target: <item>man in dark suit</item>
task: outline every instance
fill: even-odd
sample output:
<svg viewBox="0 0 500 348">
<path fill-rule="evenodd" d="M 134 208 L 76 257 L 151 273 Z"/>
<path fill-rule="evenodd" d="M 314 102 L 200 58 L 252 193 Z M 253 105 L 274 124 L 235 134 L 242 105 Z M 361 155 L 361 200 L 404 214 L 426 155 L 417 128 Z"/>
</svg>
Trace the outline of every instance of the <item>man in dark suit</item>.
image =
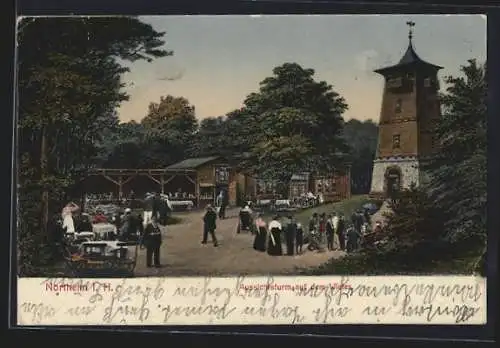
<svg viewBox="0 0 500 348">
<path fill-rule="evenodd" d="M 145 246 L 146 248 L 147 267 L 161 267 L 160 260 L 160 247 L 162 243 L 162 237 L 160 227 L 157 222 L 157 216 L 153 215 L 150 221 L 146 226 L 143 237 L 141 242 L 141 246 Z"/>
<path fill-rule="evenodd" d="M 292 256 L 294 255 L 295 247 L 295 240 L 297 232 L 297 223 L 295 219 L 294 220 L 294 216 L 290 215 L 288 218 L 288 223 L 285 229 L 285 236 L 287 248 L 287 254 L 288 256 Z"/>
<path fill-rule="evenodd" d="M 208 234 L 210 233 L 214 247 L 218 247 L 218 242 L 216 236 L 215 237 L 216 223 L 217 215 L 211 205 L 207 205 L 206 212 L 203 218 L 204 223 L 204 227 L 202 244 L 207 244 Z"/>
</svg>

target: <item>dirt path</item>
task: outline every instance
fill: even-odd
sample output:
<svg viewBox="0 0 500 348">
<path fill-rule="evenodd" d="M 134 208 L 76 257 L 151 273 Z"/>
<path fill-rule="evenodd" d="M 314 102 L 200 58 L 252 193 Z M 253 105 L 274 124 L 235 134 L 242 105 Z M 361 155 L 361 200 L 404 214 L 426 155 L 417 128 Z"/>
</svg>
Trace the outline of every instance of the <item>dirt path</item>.
<svg viewBox="0 0 500 348">
<path fill-rule="evenodd" d="M 297 269 L 318 266 L 330 259 L 340 257 L 345 254 L 340 251 L 334 251 L 321 253 L 305 251 L 303 255 L 271 257 L 265 253 L 258 252 L 253 249 L 253 236 L 248 233 L 236 234 L 238 220 L 235 211 L 230 210 L 227 215 L 234 215 L 226 220 L 218 220 L 216 233 L 220 246 L 215 248 L 210 241 L 205 245 L 201 245 L 202 233 L 202 212 L 194 212 L 183 216 L 184 221 L 177 225 L 173 225 L 163 230 L 163 243 L 161 249 L 161 268 L 147 268 L 145 264 L 145 251 L 140 249 L 135 274 L 137 276 L 203 276 L 207 275 L 218 276 L 226 276 L 242 274 L 248 275 L 283 274 L 297 274 Z"/>
</svg>

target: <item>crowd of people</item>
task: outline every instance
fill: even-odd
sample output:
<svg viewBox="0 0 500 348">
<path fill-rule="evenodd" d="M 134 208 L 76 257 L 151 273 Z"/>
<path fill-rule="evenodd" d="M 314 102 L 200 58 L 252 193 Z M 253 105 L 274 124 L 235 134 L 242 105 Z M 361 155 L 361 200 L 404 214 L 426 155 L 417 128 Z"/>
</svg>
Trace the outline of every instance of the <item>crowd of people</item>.
<svg viewBox="0 0 500 348">
<path fill-rule="evenodd" d="M 100 236 L 94 238 L 112 241 L 137 242 L 142 246 L 146 248 L 147 263 L 148 267 L 159 266 L 159 250 L 161 243 L 161 233 L 158 233 L 160 224 L 165 226 L 171 208 L 167 202 L 158 194 L 148 195 L 143 201 L 143 214 L 134 213 L 130 207 L 122 208 L 111 213 L 98 208 L 90 214 L 82 210 L 80 206 L 73 202 L 68 203 L 62 210 L 60 214 L 56 214 L 51 221 L 49 227 L 55 246 L 62 246 L 73 242 L 83 235 L 97 235 L 98 227 L 112 227 L 104 229 L 112 231 L 106 233 L 106 237 Z"/>
<path fill-rule="evenodd" d="M 341 214 L 334 212 L 330 214 L 322 213 L 323 214 L 313 213 L 307 227 L 307 248 L 311 251 L 321 252 L 339 250 L 350 253 L 359 249 L 362 238 L 372 231 L 371 224 L 371 216 L 368 210 L 360 210 L 353 213 L 350 222 Z M 246 230 L 255 234 L 253 248 L 258 251 L 265 252 L 273 256 L 277 256 L 285 254 L 290 256 L 302 254 L 306 235 L 304 228 L 292 213 L 284 216 L 275 215 L 267 224 L 262 213 L 257 214 L 256 218 L 252 223 L 253 211 L 247 204 L 240 212 L 237 233 Z M 375 229 L 381 229 L 381 224 L 377 221 Z M 286 245 L 286 253 L 283 249 L 282 244 Z M 208 210 L 213 209 L 209 206 Z"/>
<path fill-rule="evenodd" d="M 237 232 L 249 231 L 254 235 L 252 248 L 259 252 L 265 252 L 272 256 L 286 255 L 291 256 L 303 254 L 305 245 L 308 250 L 320 252 L 340 250 L 350 253 L 360 249 L 360 242 L 366 234 L 372 232 L 370 211 L 366 210 L 353 213 L 349 220 L 342 214 L 335 212 L 330 214 L 314 212 L 305 227 L 297 220 L 293 213 L 287 213 L 282 215 L 276 214 L 267 223 L 262 213 L 253 213 L 250 203 L 240 210 Z M 97 210 L 93 216 L 82 212 L 77 204 L 71 202 L 63 208 L 59 227 L 63 236 L 94 231 L 95 224 L 113 224 L 116 228 L 116 239 L 120 241 L 129 241 L 134 240 L 146 249 L 146 266 L 151 267 L 160 267 L 160 247 L 162 243 L 162 235 L 160 226 L 165 225 L 168 214 L 172 211 L 167 200 L 163 200 L 161 194 L 157 193 L 147 196 L 143 203 L 143 215 L 136 214 L 130 208 L 126 208 L 121 212 L 112 216 L 107 215 L 102 211 Z M 216 236 L 217 220 L 226 218 L 226 208 L 228 204 L 227 194 L 223 191 L 217 197 L 215 206 L 207 205 L 203 218 L 202 244 L 207 244 L 209 235 L 214 247 L 220 246 Z M 378 221 L 375 228 L 382 228 Z"/>
</svg>

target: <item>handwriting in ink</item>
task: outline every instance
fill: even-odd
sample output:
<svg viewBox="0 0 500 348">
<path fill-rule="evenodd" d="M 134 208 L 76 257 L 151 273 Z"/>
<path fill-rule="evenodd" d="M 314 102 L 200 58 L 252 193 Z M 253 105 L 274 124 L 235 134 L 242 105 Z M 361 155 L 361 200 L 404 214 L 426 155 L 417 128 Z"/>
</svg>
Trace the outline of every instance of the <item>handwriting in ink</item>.
<svg viewBox="0 0 500 348">
<path fill-rule="evenodd" d="M 331 306 L 332 302 L 332 297 L 326 297 L 325 302 L 323 307 L 316 308 L 313 312 L 314 316 L 316 322 L 320 322 L 325 324 L 330 322 L 330 319 L 337 318 L 344 318 L 353 310 L 346 306 Z"/>
<path fill-rule="evenodd" d="M 182 316 L 187 317 L 192 317 L 208 315 L 210 318 L 210 322 L 214 318 L 218 320 L 225 319 L 235 311 L 237 307 L 230 307 L 226 304 L 221 306 L 208 304 L 210 305 L 186 306 L 174 306 L 168 305 L 160 309 L 164 314 L 163 322 L 165 323 L 169 322 L 171 318 L 176 317 Z"/>
<path fill-rule="evenodd" d="M 392 307 L 382 306 L 378 306 L 374 305 L 376 306 L 367 306 L 363 309 L 362 314 L 370 316 L 383 316 L 388 314 L 392 309 Z"/>
<path fill-rule="evenodd" d="M 348 284 L 348 278 L 343 277 L 338 287 L 300 287 L 295 291 L 295 295 L 301 297 L 318 298 L 323 297 L 331 302 L 333 301 L 337 306 L 340 306 L 347 300 L 352 296 L 352 289 Z"/>
<path fill-rule="evenodd" d="M 435 306 L 432 304 L 423 304 L 411 305 L 411 297 L 407 296 L 404 300 L 398 314 L 407 317 L 416 316 L 425 318 L 427 322 L 432 322 L 435 317 L 446 316 L 453 316 L 456 323 L 466 322 L 476 314 L 481 309 L 478 307 L 473 307 L 465 305 L 441 306 Z"/>
<path fill-rule="evenodd" d="M 149 297 L 152 295 L 155 300 L 160 300 L 163 296 L 165 291 L 162 286 L 164 279 L 159 278 L 156 285 L 154 289 L 150 287 L 143 287 L 139 285 L 127 285 L 127 281 L 128 280 L 124 279 L 121 284 L 117 285 L 112 296 L 116 301 L 121 302 L 129 302 L 132 298 L 141 296 L 146 303 L 149 301 Z"/>
<path fill-rule="evenodd" d="M 149 302 L 151 295 L 156 302 L 163 297 L 165 290 L 161 287 L 163 280 L 159 279 L 155 288 L 136 286 L 127 286 L 127 281 L 124 279 L 121 284 L 116 287 L 114 292 L 111 297 L 109 305 L 105 307 L 104 312 L 103 321 L 107 323 L 111 323 L 119 319 L 120 323 L 127 323 L 130 319 L 142 322 L 146 321 L 150 315 L 150 310 L 147 305 Z M 132 305 L 124 304 L 140 297 L 140 305 Z"/>
<path fill-rule="evenodd" d="M 115 300 L 113 298 L 109 306 L 105 307 L 104 312 L 103 321 L 107 323 L 115 322 L 115 320 L 119 318 L 119 323 L 127 323 L 131 319 L 140 320 L 138 321 L 142 322 L 146 321 L 149 317 L 150 313 L 150 309 L 146 305 L 145 300 L 142 301 L 140 306 L 126 305 L 115 305 Z"/>
<path fill-rule="evenodd" d="M 217 300 L 221 297 L 224 297 L 224 301 L 223 301 L 225 305 L 229 304 L 232 296 L 233 290 L 227 287 L 210 287 L 211 279 L 210 277 L 205 277 L 201 288 L 194 286 L 183 287 L 177 286 L 172 296 L 174 297 L 178 296 L 185 297 L 189 297 L 200 298 L 200 303 L 202 306 L 206 304 L 208 298 Z"/>
<path fill-rule="evenodd" d="M 71 308 L 70 308 L 65 312 L 69 315 L 72 316 L 77 316 L 79 317 L 84 316 L 82 317 L 87 316 L 94 312 L 96 308 L 95 304 L 94 306 L 79 306 Z"/>
<path fill-rule="evenodd" d="M 41 323 L 43 319 L 48 319 L 53 317 L 57 314 L 57 309 L 49 305 L 42 303 L 37 303 L 25 302 L 21 304 L 20 308 L 22 312 L 28 314 L 32 314 L 31 321 L 34 323 Z"/>
<path fill-rule="evenodd" d="M 247 306 L 242 309 L 241 314 L 245 316 L 258 316 L 264 318 L 269 318 L 277 319 L 281 318 L 290 319 L 291 324 L 297 324 L 303 322 L 305 318 L 300 314 L 300 310 L 299 306 L 288 306 L 278 307 L 279 302 L 280 298 L 279 294 L 275 293 L 272 300 L 273 302 L 271 306 L 267 307 L 262 306 L 258 307 Z"/>
<path fill-rule="evenodd" d="M 482 296 L 480 287 L 478 284 L 474 285 L 443 285 L 437 286 L 433 284 L 416 284 L 411 286 L 411 287 L 404 283 L 402 284 L 397 283 L 389 285 L 385 284 L 377 286 L 360 285 L 347 290 L 350 292 L 350 296 L 377 298 L 384 296 L 393 297 L 393 305 L 395 306 L 408 296 L 415 295 L 423 297 L 423 304 L 432 304 L 436 299 L 439 296 L 446 298 L 455 297 L 459 297 L 464 302 L 470 301 L 477 302 Z"/>
</svg>

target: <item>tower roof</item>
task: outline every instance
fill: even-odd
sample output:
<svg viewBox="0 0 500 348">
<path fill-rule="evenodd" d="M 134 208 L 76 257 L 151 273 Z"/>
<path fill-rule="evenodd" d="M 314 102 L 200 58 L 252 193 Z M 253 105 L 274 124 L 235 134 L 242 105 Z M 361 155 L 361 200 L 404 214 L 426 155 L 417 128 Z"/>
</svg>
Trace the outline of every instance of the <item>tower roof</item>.
<svg viewBox="0 0 500 348">
<path fill-rule="evenodd" d="M 411 65 L 415 65 L 424 66 L 438 70 L 442 69 L 443 67 L 429 63 L 419 57 L 415 50 L 413 46 L 412 40 L 413 36 L 412 28 L 416 23 L 410 21 L 406 23 L 410 28 L 408 37 L 409 39 L 409 43 L 406 51 L 403 56 L 397 64 L 375 70 L 374 72 L 384 75 L 385 73 L 407 67 Z"/>
</svg>

